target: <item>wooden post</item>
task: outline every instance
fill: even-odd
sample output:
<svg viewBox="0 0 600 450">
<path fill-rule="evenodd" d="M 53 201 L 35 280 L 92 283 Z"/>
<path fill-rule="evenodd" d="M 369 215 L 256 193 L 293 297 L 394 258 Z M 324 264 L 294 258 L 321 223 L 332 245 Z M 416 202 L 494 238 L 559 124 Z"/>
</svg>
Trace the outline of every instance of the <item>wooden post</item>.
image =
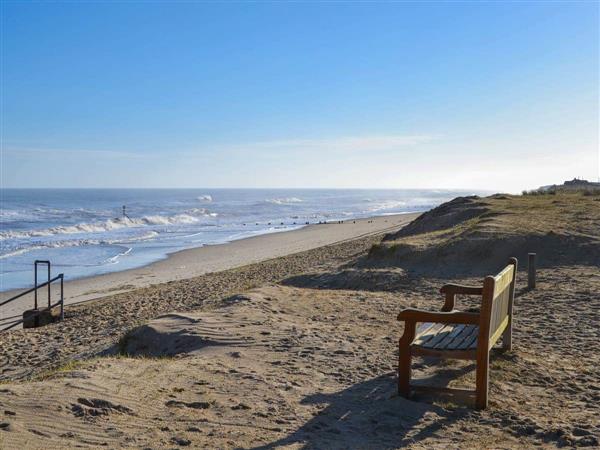
<svg viewBox="0 0 600 450">
<path fill-rule="evenodd" d="M 536 253 L 528 253 L 528 289 L 535 289 L 536 285 Z"/>
</svg>

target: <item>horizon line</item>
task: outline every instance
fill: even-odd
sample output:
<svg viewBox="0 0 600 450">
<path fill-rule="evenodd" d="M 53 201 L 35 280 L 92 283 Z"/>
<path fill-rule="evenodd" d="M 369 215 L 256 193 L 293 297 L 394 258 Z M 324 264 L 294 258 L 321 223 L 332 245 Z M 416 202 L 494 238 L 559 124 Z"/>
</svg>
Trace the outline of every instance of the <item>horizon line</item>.
<svg viewBox="0 0 600 450">
<path fill-rule="evenodd" d="M 212 189 L 219 190 L 434 190 L 457 191 L 465 191 L 474 190 L 486 192 L 501 191 L 497 189 L 483 189 L 471 187 L 429 187 L 425 188 L 407 187 L 205 187 L 114 187 L 47 187 L 49 186 L 38 187 L 0 186 L 0 189 L 18 189 L 41 190 L 49 190 L 54 189 L 59 190 L 90 190 L 95 189 L 118 190 L 132 189 L 149 190 L 165 190 L 169 189 L 176 190 L 196 189 L 201 190 L 203 189 L 208 190 Z"/>
</svg>

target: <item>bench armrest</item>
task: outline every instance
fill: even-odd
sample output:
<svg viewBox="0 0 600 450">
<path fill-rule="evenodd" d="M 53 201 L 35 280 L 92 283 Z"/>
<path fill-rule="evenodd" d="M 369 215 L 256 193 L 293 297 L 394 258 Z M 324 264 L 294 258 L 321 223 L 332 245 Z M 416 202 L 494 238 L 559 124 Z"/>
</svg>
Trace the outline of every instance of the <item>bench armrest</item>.
<svg viewBox="0 0 600 450">
<path fill-rule="evenodd" d="M 433 312 L 416 309 L 405 309 L 398 314 L 398 320 L 405 322 L 404 332 L 400 340 L 399 345 L 405 348 L 413 343 L 416 333 L 416 322 L 432 322 L 454 324 L 479 324 L 479 314 L 475 313 L 455 311 L 449 312 Z"/>
<path fill-rule="evenodd" d="M 442 308 L 442 311 L 452 311 L 455 306 L 455 295 L 483 295 L 483 287 L 477 287 L 454 284 L 450 283 L 443 286 L 440 290 L 441 294 L 445 294 L 445 302 Z"/>
<path fill-rule="evenodd" d="M 443 286 L 440 290 L 441 293 L 455 295 L 459 294 L 466 295 L 482 295 L 483 291 L 483 287 L 478 287 L 455 284 L 450 283 Z"/>
<path fill-rule="evenodd" d="M 456 311 L 448 312 L 434 312 L 423 310 L 409 308 L 400 312 L 397 318 L 398 320 L 408 322 L 432 322 L 452 324 L 479 324 L 479 314 L 477 313 Z"/>
</svg>

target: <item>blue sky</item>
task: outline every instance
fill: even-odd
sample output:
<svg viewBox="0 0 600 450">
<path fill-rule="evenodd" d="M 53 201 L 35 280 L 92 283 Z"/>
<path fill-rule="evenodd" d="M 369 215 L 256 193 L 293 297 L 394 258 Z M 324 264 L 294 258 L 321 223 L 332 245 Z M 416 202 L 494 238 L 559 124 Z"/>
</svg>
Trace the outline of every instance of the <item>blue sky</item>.
<svg viewBox="0 0 600 450">
<path fill-rule="evenodd" d="M 337 3 L 49 2 L 6 2 L 2 2 L 2 187 L 300 187 L 471 188 L 516 191 L 579 176 L 596 179 L 600 169 L 598 144 L 599 68 L 599 2 L 503 2 Z"/>
</svg>

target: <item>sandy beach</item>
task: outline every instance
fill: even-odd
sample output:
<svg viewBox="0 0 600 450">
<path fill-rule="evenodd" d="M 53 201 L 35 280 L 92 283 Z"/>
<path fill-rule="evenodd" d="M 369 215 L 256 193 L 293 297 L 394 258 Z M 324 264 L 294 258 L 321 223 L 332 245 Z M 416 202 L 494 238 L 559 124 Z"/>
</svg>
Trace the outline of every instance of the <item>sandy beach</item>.
<svg viewBox="0 0 600 450">
<path fill-rule="evenodd" d="M 591 196 L 523 196 L 463 197 L 426 213 L 403 228 L 398 221 L 389 232 L 384 218 L 378 234 L 370 232 L 368 221 L 353 239 L 338 235 L 345 225 L 331 226 L 335 243 L 218 272 L 212 272 L 111 295 L 67 308 L 66 321 L 34 330 L 16 330 L 0 334 L 1 391 L 0 444 L 4 448 L 129 448 L 162 449 L 182 448 L 323 449 L 537 448 L 596 447 L 600 446 L 598 365 L 600 264 L 599 198 Z M 528 250 L 540 254 L 537 289 L 527 289 L 525 264 L 517 274 L 513 352 L 491 351 L 490 406 L 481 412 L 448 396 L 414 394 L 409 400 L 397 394 L 398 341 L 404 326 L 395 319 L 400 310 L 410 307 L 436 311 L 444 304 L 438 288 L 447 282 L 479 285 L 485 275 L 502 267 L 509 255 L 524 261 Z M 469 361 L 416 358 L 412 371 L 417 383 L 474 389 L 474 365 Z M 480 300 L 473 297 L 459 297 L 459 310 L 477 310 Z M 285 234 L 258 239 L 288 239 Z M 255 245 L 249 240 L 238 245 Z"/>
<path fill-rule="evenodd" d="M 65 305 L 84 302 L 109 295 L 130 291 L 137 288 L 189 278 L 212 272 L 217 272 L 278 257 L 369 235 L 391 231 L 415 218 L 419 213 L 411 213 L 376 217 L 323 224 L 309 225 L 296 230 L 265 234 L 238 240 L 225 244 L 205 246 L 173 253 L 168 258 L 143 267 L 69 281 L 69 273 L 65 272 Z M 21 316 L 24 310 L 32 308 L 33 302 L 33 293 L 3 307 L 0 319 L 0 330 L 4 323 L 9 323 Z M 0 301 L 15 295 L 24 290 L 19 289 L 0 293 Z M 53 286 L 53 303 L 59 299 L 58 287 Z M 45 301 L 47 292 L 39 292 L 41 301 Z"/>
</svg>

